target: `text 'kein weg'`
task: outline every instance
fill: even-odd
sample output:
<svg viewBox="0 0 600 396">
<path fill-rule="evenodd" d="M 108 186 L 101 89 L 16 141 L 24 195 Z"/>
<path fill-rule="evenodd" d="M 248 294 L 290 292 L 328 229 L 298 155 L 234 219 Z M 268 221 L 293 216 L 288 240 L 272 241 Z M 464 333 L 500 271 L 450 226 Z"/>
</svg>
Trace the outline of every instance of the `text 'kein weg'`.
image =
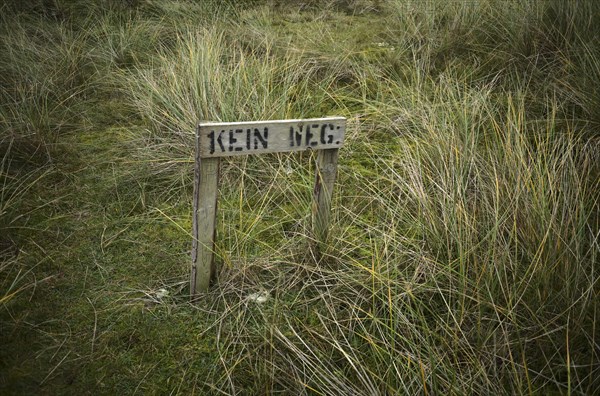
<svg viewBox="0 0 600 396">
<path fill-rule="evenodd" d="M 331 123 L 319 124 L 313 124 L 290 126 L 288 134 L 277 133 L 274 137 L 269 127 L 254 127 L 211 130 L 207 135 L 208 141 L 208 154 L 249 152 L 273 149 L 280 151 L 292 151 L 309 148 L 318 149 L 322 146 L 341 145 L 340 126 Z"/>
</svg>

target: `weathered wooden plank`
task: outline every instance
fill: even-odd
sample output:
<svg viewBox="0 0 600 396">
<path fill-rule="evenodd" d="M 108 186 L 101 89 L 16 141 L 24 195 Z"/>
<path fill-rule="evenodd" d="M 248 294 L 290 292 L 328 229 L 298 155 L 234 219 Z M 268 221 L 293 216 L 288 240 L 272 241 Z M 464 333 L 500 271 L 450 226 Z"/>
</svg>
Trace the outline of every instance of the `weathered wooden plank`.
<svg viewBox="0 0 600 396">
<path fill-rule="evenodd" d="M 192 268 L 190 289 L 192 298 L 199 292 L 207 291 L 209 287 L 211 278 L 214 272 L 214 251 L 216 214 L 218 193 L 218 183 L 220 158 L 200 158 L 197 146 L 196 152 L 193 206 L 193 233 L 192 256 Z M 198 144 L 198 138 L 195 143 Z"/>
<path fill-rule="evenodd" d="M 328 234 L 332 197 L 337 171 L 338 149 L 327 149 L 318 151 L 315 184 L 313 195 L 312 214 L 313 230 L 315 239 L 319 242 L 325 242 Z"/>
<path fill-rule="evenodd" d="M 343 145 L 345 134 L 346 119 L 342 117 L 287 120 L 241 122 L 221 123 L 200 123 L 198 129 L 198 134 L 200 153 L 200 158 L 205 158 L 283 152 L 302 151 L 308 149 L 316 150 L 331 149 L 337 149 Z"/>
</svg>

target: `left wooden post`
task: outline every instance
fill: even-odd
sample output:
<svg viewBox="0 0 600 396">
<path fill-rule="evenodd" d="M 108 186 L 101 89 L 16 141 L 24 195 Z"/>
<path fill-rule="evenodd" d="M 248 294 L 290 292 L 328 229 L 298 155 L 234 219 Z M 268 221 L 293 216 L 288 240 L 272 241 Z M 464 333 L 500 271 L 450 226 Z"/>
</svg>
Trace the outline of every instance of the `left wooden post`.
<svg viewBox="0 0 600 396">
<path fill-rule="evenodd" d="M 195 147 L 195 160 L 193 204 L 193 223 L 192 266 L 190 288 L 192 300 L 198 293 L 208 291 L 211 279 L 214 274 L 214 262 L 217 202 L 218 196 L 218 185 L 220 158 L 201 158 L 200 151 L 199 126 L 196 130 Z"/>
</svg>

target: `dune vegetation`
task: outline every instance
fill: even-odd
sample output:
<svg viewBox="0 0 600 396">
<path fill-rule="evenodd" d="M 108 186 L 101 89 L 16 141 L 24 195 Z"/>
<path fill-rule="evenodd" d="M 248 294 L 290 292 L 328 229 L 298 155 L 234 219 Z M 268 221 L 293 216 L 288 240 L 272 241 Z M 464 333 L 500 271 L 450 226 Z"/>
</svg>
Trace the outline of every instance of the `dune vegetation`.
<svg viewBox="0 0 600 396">
<path fill-rule="evenodd" d="M 594 394 L 600 386 L 600 48 L 600 2 L 593 0 L 322 0 L 197 0 L 8 0 L 0 6 L 0 394 L 237 394 L 394 395 Z M 200 121 L 242 121 L 316 117 L 347 116 L 346 144 L 341 150 L 328 241 L 317 245 L 311 231 L 311 204 L 315 167 L 314 152 L 233 157 L 222 160 L 217 227 L 217 278 L 210 290 L 191 303 L 189 286 L 195 125 Z"/>
</svg>

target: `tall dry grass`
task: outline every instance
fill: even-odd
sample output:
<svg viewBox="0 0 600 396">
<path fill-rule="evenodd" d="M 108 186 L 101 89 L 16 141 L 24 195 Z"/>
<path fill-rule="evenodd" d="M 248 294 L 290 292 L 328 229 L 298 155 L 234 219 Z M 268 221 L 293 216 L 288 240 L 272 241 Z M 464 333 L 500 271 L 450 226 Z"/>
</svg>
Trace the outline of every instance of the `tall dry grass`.
<svg viewBox="0 0 600 396">
<path fill-rule="evenodd" d="M 140 377 L 133 390 L 169 389 L 176 393 L 198 388 L 211 393 L 372 394 L 592 394 L 598 386 L 599 350 L 597 341 L 599 225 L 599 160 L 597 107 L 599 87 L 598 7 L 591 1 L 479 2 L 391 1 L 306 3 L 306 7 L 246 3 L 238 7 L 151 1 L 123 12 L 107 11 L 84 31 L 33 29 L 46 42 L 61 44 L 46 48 L 34 40 L 28 52 L 26 30 L 3 31 L 10 61 L 1 63 L 7 89 L 2 99 L 3 121 L 13 140 L 37 135 L 44 151 L 71 118 L 73 100 L 93 85 L 105 100 L 113 95 L 125 104 L 135 126 L 126 130 L 131 163 L 148 163 L 147 177 L 165 200 L 190 195 L 194 127 L 198 121 L 235 121 L 338 115 L 348 116 L 347 144 L 341 152 L 329 242 L 317 250 L 311 239 L 309 216 L 314 167 L 310 153 L 224 160 L 220 195 L 217 255 L 221 265 L 218 283 L 194 308 L 176 298 L 159 300 L 179 315 L 201 318 L 193 325 L 177 325 L 187 337 L 181 356 L 171 352 Z M 105 314 L 95 308 L 92 355 L 121 368 L 137 358 L 135 346 L 122 355 L 95 333 Z M 4 159 L 0 209 L 10 208 L 37 178 L 7 176 Z M 152 222 L 159 215 L 183 229 L 183 214 L 152 207 Z M 106 78 L 88 80 L 76 63 L 89 62 L 90 69 Z M 162 334 L 157 330 L 143 339 L 161 346 Z M 250 296 L 257 291 L 270 297 L 260 305 Z M 107 328 L 127 331 L 134 319 Z M 178 375 L 159 384 L 160 370 Z M 209 343 L 210 352 L 196 352 L 190 347 Z M 136 235 L 140 239 L 154 224 L 149 220 Z M 114 238 L 135 228 L 131 219 Z M 109 308 L 120 321 L 129 311 Z M 9 285 L 2 301 L 19 287 Z"/>
</svg>

